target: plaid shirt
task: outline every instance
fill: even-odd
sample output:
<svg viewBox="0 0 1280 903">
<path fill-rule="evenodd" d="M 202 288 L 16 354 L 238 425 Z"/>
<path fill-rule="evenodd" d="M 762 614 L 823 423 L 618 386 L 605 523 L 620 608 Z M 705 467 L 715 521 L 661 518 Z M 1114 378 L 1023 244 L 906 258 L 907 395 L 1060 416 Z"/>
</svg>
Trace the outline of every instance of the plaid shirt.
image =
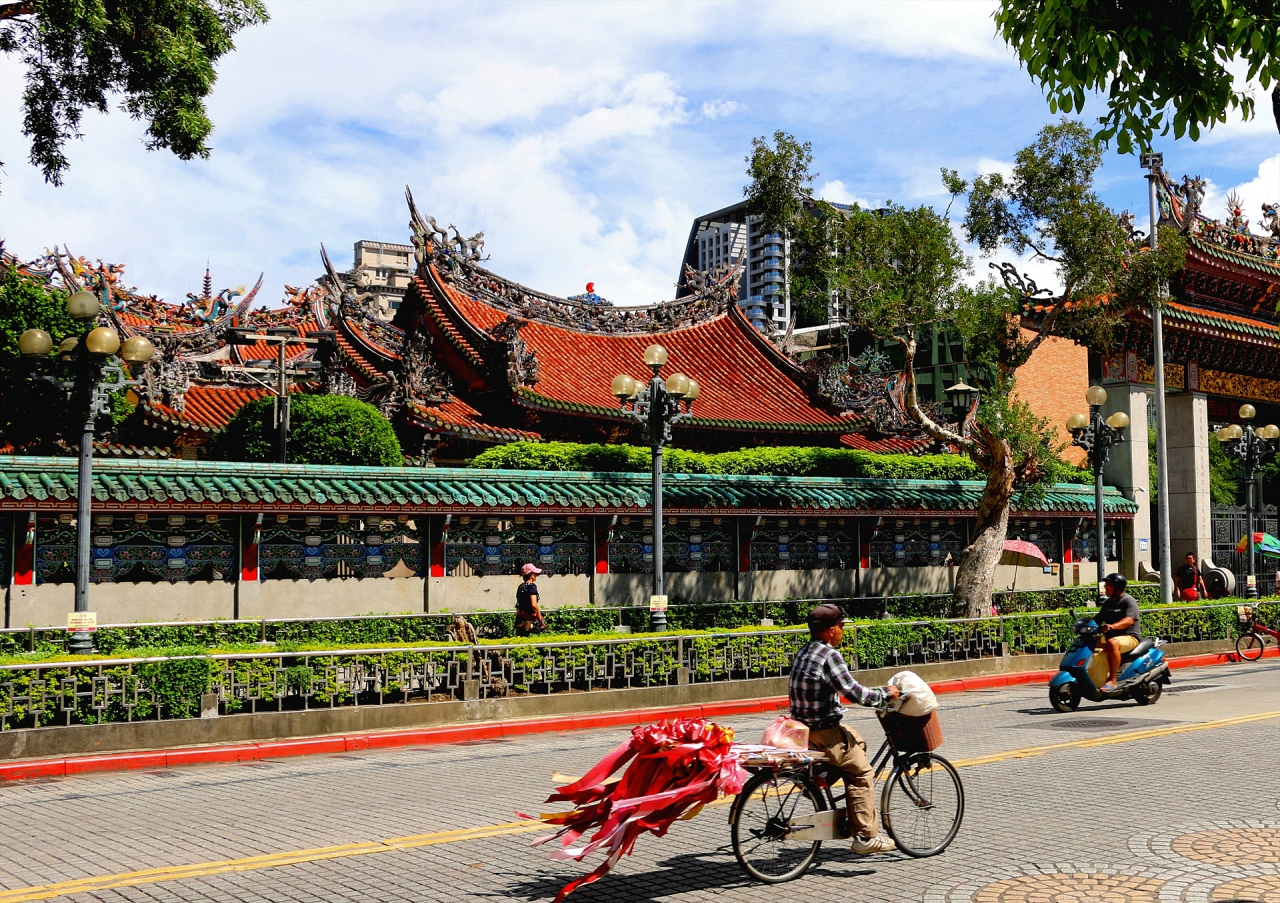
<svg viewBox="0 0 1280 903">
<path fill-rule="evenodd" d="M 839 724 L 844 714 L 844 708 L 840 703 L 840 695 L 862 706 L 876 706 L 883 702 L 886 696 L 884 689 L 864 687 L 856 681 L 838 650 L 823 641 L 814 639 L 802 648 L 792 663 L 789 685 L 790 716 L 813 729 L 825 729 Z"/>
</svg>

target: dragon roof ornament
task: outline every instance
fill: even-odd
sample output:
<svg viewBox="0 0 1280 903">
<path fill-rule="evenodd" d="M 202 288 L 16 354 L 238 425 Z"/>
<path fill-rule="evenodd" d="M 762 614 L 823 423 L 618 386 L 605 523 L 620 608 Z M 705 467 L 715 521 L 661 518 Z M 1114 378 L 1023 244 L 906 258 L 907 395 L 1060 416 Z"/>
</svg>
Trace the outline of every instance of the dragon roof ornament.
<svg viewBox="0 0 1280 903">
<path fill-rule="evenodd" d="M 697 277 L 692 295 L 651 305 L 618 307 L 602 299 L 556 297 L 502 277 L 481 265 L 489 259 L 484 254 L 484 232 L 466 238 L 453 224 L 443 229 L 432 216 L 421 214 L 407 185 L 406 198 L 410 214 L 410 227 L 419 277 L 430 278 L 432 269 L 448 285 L 517 318 L 583 332 L 600 332 L 618 335 L 666 332 L 695 325 L 720 314 L 736 301 L 738 284 L 745 262 L 745 253 L 734 263 Z"/>
<path fill-rule="evenodd" d="M 1263 203 L 1261 223 L 1269 234 L 1260 236 L 1253 233 L 1244 212 L 1242 200 L 1233 192 L 1226 200 L 1226 215 L 1223 220 L 1214 219 L 1204 213 L 1202 208 L 1207 190 L 1205 180 L 1200 176 L 1185 175 L 1180 183 L 1173 181 L 1164 170 L 1157 170 L 1161 219 L 1174 225 L 1185 234 L 1206 243 L 1269 261 L 1280 261 L 1280 203 Z"/>
</svg>

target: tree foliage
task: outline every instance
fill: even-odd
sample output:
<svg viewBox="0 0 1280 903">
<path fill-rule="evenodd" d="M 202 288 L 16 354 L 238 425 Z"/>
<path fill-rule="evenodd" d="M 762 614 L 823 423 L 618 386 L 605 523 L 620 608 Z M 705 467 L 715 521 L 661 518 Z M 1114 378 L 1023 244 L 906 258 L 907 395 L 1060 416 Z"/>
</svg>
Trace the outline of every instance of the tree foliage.
<svg viewBox="0 0 1280 903">
<path fill-rule="evenodd" d="M 1280 129 L 1280 14 L 1274 0 L 1182 0 L 1159 4 L 1144 0 L 1003 0 L 994 16 L 998 31 L 1048 96 L 1051 112 L 1082 113 L 1089 92 L 1106 94 L 1107 113 L 1099 119 L 1098 140 L 1109 143 L 1114 138 L 1121 153 L 1150 149 L 1155 132 L 1198 139 L 1201 130 L 1226 121 L 1229 112 L 1238 111 L 1246 120 L 1255 114 L 1255 99 L 1248 88 L 1237 87 L 1230 65 L 1234 60 L 1247 64 L 1247 80 L 1257 79 L 1265 90 L 1273 84 L 1272 109 Z"/>
<path fill-rule="evenodd" d="M 391 423 L 371 404 L 345 396 L 301 394 L 291 397 L 290 430 L 287 448 L 287 463 L 368 466 L 402 466 L 404 462 L 399 442 Z M 250 403 L 237 411 L 214 443 L 213 456 L 222 460 L 271 462 L 277 460 L 272 398 L 268 397 Z"/>
<path fill-rule="evenodd" d="M 879 479 L 978 480 L 983 475 L 968 457 L 951 454 L 926 455 L 880 454 L 850 449 L 784 446 L 748 449 L 712 454 L 669 448 L 664 451 L 664 469 L 673 473 L 694 473 L 785 476 L 858 477 Z M 612 472 L 647 472 L 651 465 L 651 449 L 638 446 L 549 442 L 545 443 L 514 443 L 487 449 L 470 462 L 472 467 L 497 469 Z M 1083 472 L 1073 470 L 1062 474 L 1064 482 L 1084 482 Z"/>
<path fill-rule="evenodd" d="M 213 128 L 204 105 L 216 79 L 215 63 L 234 48 L 232 36 L 245 27 L 267 21 L 268 15 L 261 0 L 30 0 L 0 4 L 0 51 L 16 54 L 27 70 L 23 98 L 23 131 L 31 140 L 30 162 L 41 170 L 47 182 L 59 186 L 68 165 L 64 147 L 69 139 L 81 137 L 80 123 L 85 109 L 107 112 L 109 95 L 123 94 L 122 109 L 135 119 L 147 122 L 147 147 L 168 149 L 184 160 L 209 157 L 208 138 Z"/>
</svg>

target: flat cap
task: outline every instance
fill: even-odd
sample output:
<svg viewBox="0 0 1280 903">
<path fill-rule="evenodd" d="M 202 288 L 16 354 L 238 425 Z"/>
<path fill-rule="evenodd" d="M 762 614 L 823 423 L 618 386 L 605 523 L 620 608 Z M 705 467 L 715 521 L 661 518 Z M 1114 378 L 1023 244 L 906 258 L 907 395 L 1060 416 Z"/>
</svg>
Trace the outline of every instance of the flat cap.
<svg viewBox="0 0 1280 903">
<path fill-rule="evenodd" d="M 808 616 L 807 623 L 811 629 L 824 630 L 842 623 L 845 617 L 845 612 L 840 605 L 833 603 L 824 603 L 814 608 Z"/>
</svg>

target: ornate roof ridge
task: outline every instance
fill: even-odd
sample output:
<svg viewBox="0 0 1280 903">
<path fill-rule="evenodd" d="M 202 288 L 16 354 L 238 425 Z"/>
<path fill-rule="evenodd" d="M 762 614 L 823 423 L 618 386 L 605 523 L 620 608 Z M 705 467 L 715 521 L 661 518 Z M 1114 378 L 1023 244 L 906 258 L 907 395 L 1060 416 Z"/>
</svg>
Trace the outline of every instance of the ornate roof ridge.
<svg viewBox="0 0 1280 903">
<path fill-rule="evenodd" d="M 645 334 L 673 331 L 715 316 L 736 301 L 738 281 L 745 266 L 746 255 L 702 278 L 693 294 L 649 305 L 617 306 L 591 293 L 573 298 L 559 297 L 524 285 L 483 267 L 484 232 L 467 238 L 453 225 L 453 237 L 430 216 L 419 213 L 409 188 L 405 187 L 419 277 L 432 267 L 443 283 L 503 312 L 530 321 L 586 333 Z"/>
<path fill-rule="evenodd" d="M 1205 215 L 1201 209 L 1206 193 L 1205 181 L 1199 176 L 1184 175 L 1181 183 L 1175 183 L 1163 169 L 1157 169 L 1157 191 L 1161 220 L 1172 223 L 1189 238 L 1192 248 L 1217 256 L 1225 255 L 1227 259 L 1274 276 L 1280 276 L 1280 203 L 1262 205 L 1262 221 L 1271 235 L 1254 235 L 1249 228 L 1249 220 L 1244 216 L 1240 198 L 1233 193 L 1227 199 L 1229 218 L 1224 222 Z"/>
</svg>

